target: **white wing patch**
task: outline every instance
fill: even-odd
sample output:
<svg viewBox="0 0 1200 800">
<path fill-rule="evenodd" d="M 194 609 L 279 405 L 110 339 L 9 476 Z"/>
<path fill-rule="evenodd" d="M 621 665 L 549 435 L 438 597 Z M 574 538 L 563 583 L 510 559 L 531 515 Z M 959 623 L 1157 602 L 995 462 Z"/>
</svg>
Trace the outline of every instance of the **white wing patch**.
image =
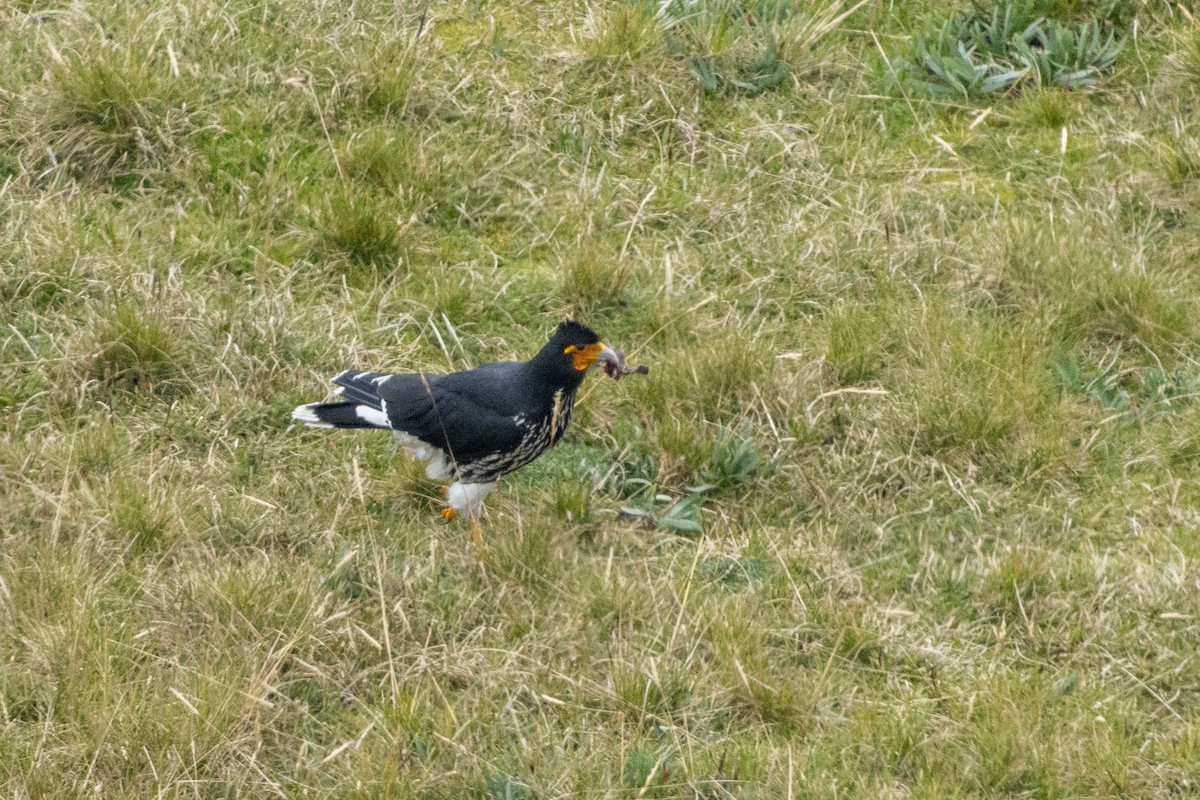
<svg viewBox="0 0 1200 800">
<path fill-rule="evenodd" d="M 355 408 L 355 414 L 362 420 L 375 427 L 390 428 L 390 424 L 387 415 L 381 410 L 358 404 Z"/>
</svg>

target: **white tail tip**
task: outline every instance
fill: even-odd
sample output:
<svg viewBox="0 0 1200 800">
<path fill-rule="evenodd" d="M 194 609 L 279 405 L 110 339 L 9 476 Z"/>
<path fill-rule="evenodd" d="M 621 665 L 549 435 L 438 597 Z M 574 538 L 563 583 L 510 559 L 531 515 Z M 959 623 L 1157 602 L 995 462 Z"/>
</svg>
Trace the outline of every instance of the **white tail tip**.
<svg viewBox="0 0 1200 800">
<path fill-rule="evenodd" d="M 301 422 L 310 427 L 332 428 L 333 426 L 319 419 L 313 409 L 316 404 L 310 404 L 298 407 L 294 409 L 291 415 L 291 419 Z"/>
</svg>

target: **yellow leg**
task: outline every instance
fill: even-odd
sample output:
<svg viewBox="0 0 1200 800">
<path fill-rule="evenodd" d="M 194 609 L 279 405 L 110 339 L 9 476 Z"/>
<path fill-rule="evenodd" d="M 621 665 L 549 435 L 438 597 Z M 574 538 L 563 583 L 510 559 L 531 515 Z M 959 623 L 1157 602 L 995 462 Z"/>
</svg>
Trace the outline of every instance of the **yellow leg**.
<svg viewBox="0 0 1200 800">
<path fill-rule="evenodd" d="M 484 554 L 484 544 L 482 527 L 477 516 L 471 515 L 470 518 L 473 542 L 473 556 L 477 567 L 482 571 L 485 565 Z M 442 518 L 447 522 L 453 521 L 459 516 L 457 510 L 451 507 L 447 507 L 440 512 Z"/>
<path fill-rule="evenodd" d="M 483 538 L 483 533 L 481 525 L 477 517 L 472 517 L 471 520 L 473 540 L 477 551 L 482 552 L 484 543 Z"/>
<path fill-rule="evenodd" d="M 477 566 L 482 570 L 485 565 L 485 553 L 482 527 L 477 517 L 472 516 L 471 520 L 473 543 L 474 555 Z"/>
</svg>

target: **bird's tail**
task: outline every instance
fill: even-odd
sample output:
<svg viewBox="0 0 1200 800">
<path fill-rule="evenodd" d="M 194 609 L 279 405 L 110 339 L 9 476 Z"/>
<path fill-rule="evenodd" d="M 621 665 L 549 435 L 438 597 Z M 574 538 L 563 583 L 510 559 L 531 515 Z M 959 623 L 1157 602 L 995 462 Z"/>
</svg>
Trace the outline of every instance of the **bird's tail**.
<svg viewBox="0 0 1200 800">
<path fill-rule="evenodd" d="M 312 403 L 297 407 L 292 413 L 292 419 L 305 423 L 308 427 L 339 428 L 375 428 L 390 429 L 390 425 L 386 414 L 380 409 L 352 402 L 332 402 L 328 403 Z"/>
</svg>

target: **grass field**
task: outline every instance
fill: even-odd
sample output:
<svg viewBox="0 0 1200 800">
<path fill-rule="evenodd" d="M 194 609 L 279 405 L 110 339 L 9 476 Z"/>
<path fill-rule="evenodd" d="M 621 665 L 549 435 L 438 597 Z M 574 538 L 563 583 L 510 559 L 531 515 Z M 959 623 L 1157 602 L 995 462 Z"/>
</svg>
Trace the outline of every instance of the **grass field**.
<svg viewBox="0 0 1200 800">
<path fill-rule="evenodd" d="M 17 0 L 0 5 L 0 798 L 33 798 L 1088 798 L 1200 796 L 1200 7 L 1190 0 L 1033 0 L 1033 11 L 1072 26 L 1094 20 L 1124 46 L 1090 86 L 1070 90 L 1025 79 L 1001 91 L 937 94 L 911 81 L 912 35 L 934 32 L 955 9 L 936 1 L 726 2 L 501 3 L 385 0 Z M 326 396 L 329 376 L 346 367 L 436 371 L 531 355 L 565 315 L 584 320 L 652 373 L 618 382 L 590 377 L 566 440 L 488 498 L 486 572 L 473 568 L 468 526 L 438 524 L 438 489 L 381 434 L 296 429 L 290 408 Z"/>
</svg>

